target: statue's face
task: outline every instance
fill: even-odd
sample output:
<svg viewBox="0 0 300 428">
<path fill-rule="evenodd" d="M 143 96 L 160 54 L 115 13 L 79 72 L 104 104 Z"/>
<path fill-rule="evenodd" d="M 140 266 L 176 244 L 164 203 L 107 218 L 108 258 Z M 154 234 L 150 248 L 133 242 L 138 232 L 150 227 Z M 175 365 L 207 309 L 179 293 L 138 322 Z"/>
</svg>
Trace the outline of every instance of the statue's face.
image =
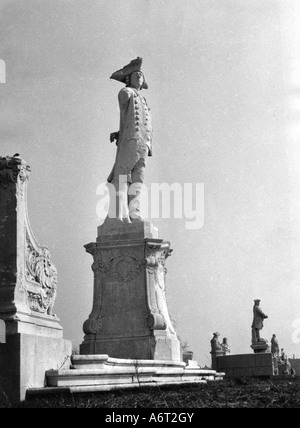
<svg viewBox="0 0 300 428">
<path fill-rule="evenodd" d="M 144 77 L 142 72 L 140 71 L 136 71 L 131 74 L 131 86 L 137 89 L 140 89 L 142 86 L 144 82 Z"/>
</svg>

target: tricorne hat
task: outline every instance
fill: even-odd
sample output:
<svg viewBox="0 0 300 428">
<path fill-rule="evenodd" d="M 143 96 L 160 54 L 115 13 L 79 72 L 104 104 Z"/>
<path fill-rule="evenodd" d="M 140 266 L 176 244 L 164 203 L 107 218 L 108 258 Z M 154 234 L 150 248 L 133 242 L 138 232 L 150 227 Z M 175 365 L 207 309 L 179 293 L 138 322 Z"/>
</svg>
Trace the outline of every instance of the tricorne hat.
<svg viewBox="0 0 300 428">
<path fill-rule="evenodd" d="M 256 302 L 260 302 L 262 300 L 258 299 L 256 299 L 254 300 L 255 304 Z"/>
<path fill-rule="evenodd" d="M 142 59 L 141 57 L 137 57 L 136 59 L 132 60 L 129 64 L 125 65 L 122 69 L 118 70 L 112 74 L 110 78 L 121 82 L 126 83 L 126 77 L 130 76 L 133 72 L 137 71 L 141 71 Z M 143 89 L 148 89 L 148 84 L 146 83 L 145 76 L 144 77 Z"/>
</svg>

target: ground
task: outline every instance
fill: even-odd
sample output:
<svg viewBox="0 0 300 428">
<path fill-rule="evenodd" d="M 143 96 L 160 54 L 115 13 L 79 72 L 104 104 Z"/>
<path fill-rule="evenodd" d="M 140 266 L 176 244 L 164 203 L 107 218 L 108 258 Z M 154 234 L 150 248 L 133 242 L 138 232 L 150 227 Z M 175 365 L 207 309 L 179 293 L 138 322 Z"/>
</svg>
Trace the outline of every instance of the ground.
<svg viewBox="0 0 300 428">
<path fill-rule="evenodd" d="M 240 379 L 211 382 L 206 385 L 198 384 L 184 385 L 186 386 L 147 387 L 139 389 L 100 393 L 95 394 L 54 396 L 33 398 L 15 407 L 43 408 L 99 408 L 114 409 L 123 408 L 148 409 L 205 408 L 300 408 L 300 378 L 272 379 Z M 14 407 L 3 395 L 0 407 Z"/>
</svg>

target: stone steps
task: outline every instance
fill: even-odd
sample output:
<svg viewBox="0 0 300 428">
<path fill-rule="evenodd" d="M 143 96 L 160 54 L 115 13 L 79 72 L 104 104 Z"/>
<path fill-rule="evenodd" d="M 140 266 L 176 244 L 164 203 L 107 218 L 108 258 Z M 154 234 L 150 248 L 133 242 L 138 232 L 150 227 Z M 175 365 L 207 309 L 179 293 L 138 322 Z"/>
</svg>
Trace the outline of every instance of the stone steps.
<svg viewBox="0 0 300 428">
<path fill-rule="evenodd" d="M 72 365 L 70 370 L 50 370 L 46 372 L 47 386 L 46 390 L 50 393 L 56 393 L 66 390 L 72 393 L 79 392 L 88 392 L 107 391 L 124 388 L 159 385 L 171 385 L 191 383 L 205 383 L 209 381 L 219 380 L 223 379 L 224 373 L 218 373 L 213 370 L 203 370 L 198 366 L 194 364 L 189 366 L 182 362 L 157 360 L 142 360 L 122 359 L 110 358 L 107 354 L 101 355 L 77 355 L 72 357 Z M 32 395 L 34 390 L 30 390 Z"/>
</svg>

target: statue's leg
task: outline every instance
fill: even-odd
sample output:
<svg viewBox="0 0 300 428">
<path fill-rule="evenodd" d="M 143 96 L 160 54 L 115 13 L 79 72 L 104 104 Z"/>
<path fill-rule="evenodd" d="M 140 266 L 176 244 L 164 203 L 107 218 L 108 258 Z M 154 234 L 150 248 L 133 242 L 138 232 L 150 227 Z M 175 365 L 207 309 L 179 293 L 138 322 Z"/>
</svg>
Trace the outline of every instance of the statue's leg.
<svg viewBox="0 0 300 428">
<path fill-rule="evenodd" d="M 258 329 L 256 329 L 256 332 L 257 342 L 260 342 L 261 338 L 260 340 L 260 330 Z"/>
<path fill-rule="evenodd" d="M 117 192 L 116 193 L 116 218 L 120 220 L 125 223 L 130 223 L 128 204 L 128 188 L 127 179 L 125 183 L 124 180 L 120 179 Z"/>
<path fill-rule="evenodd" d="M 143 221 L 141 210 L 141 194 L 143 186 L 145 175 L 146 159 L 147 158 L 143 157 L 148 155 L 148 152 L 146 150 L 145 155 L 141 157 L 135 165 L 131 173 L 132 183 L 130 187 L 128 196 L 129 212 L 130 219 L 134 222 Z"/>
<path fill-rule="evenodd" d="M 256 343 L 257 341 L 256 329 L 253 327 L 252 328 L 252 343 Z"/>
<path fill-rule="evenodd" d="M 129 204 L 129 215 L 132 222 L 144 221 L 143 220 L 141 213 L 141 193 L 143 185 L 142 183 L 133 183 L 130 187 L 128 198 Z"/>
</svg>

